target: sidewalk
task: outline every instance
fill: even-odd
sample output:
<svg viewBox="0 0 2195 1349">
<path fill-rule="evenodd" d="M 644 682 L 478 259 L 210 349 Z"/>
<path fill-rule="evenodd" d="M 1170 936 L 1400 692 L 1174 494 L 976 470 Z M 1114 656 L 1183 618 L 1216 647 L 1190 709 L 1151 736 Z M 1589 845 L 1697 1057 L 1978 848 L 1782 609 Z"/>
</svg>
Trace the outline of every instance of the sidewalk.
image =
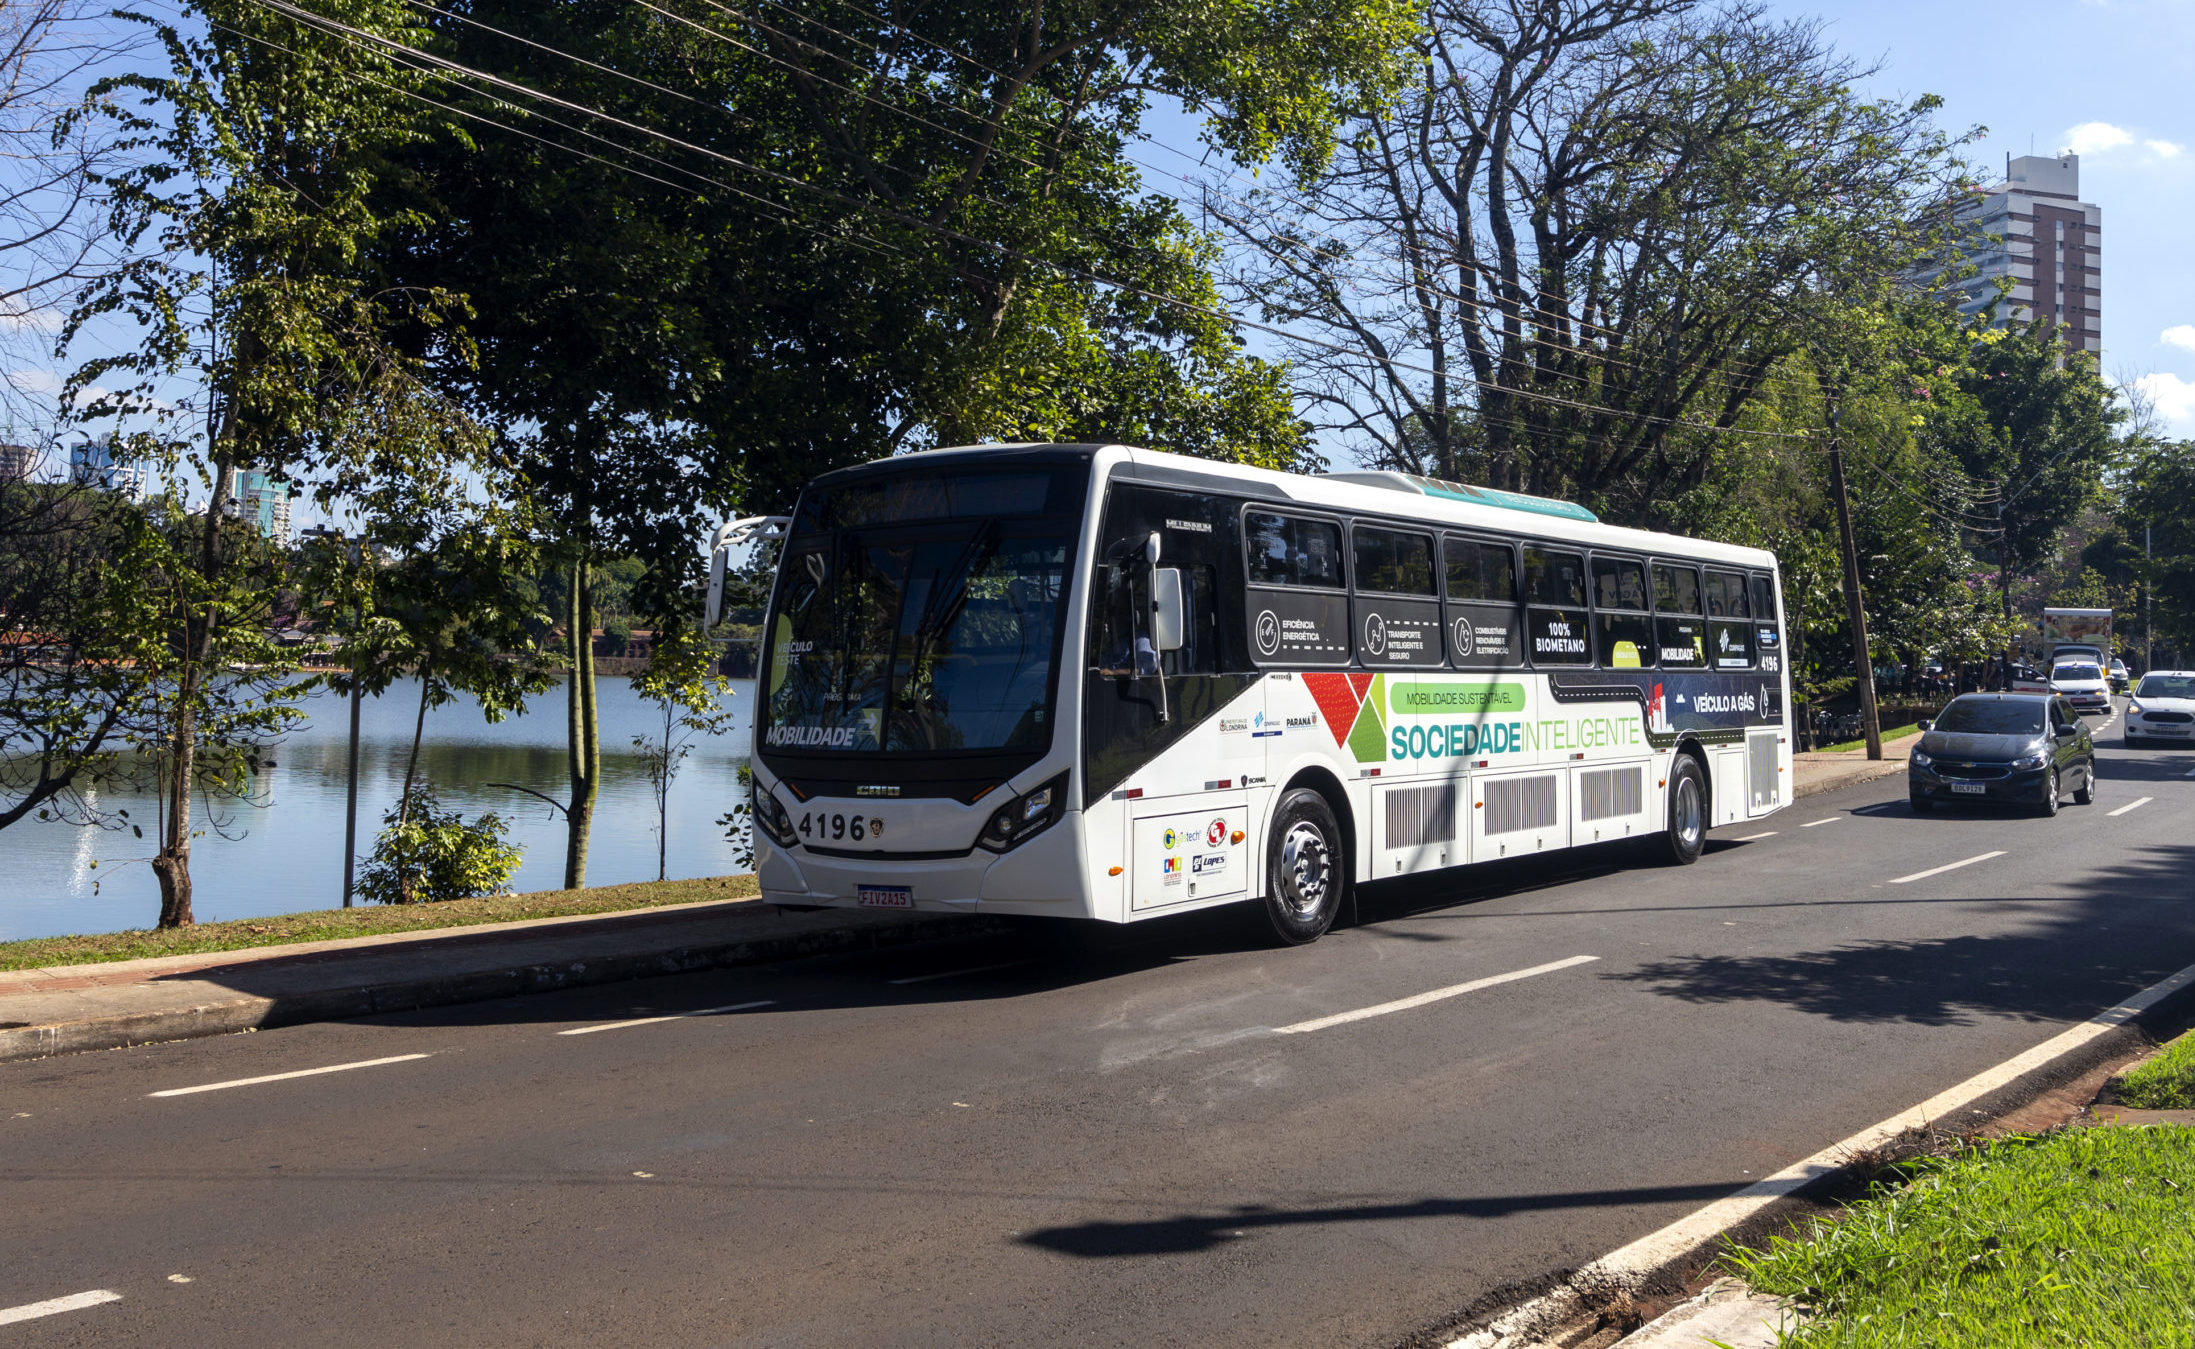
<svg viewBox="0 0 2195 1349">
<path fill-rule="evenodd" d="M 1796 800 L 1901 773 L 1906 770 L 1908 755 L 1922 737 L 1917 733 L 1884 743 L 1884 758 L 1870 761 L 1863 750 L 1836 752 L 1798 752 L 1793 755 L 1794 788 L 1791 799 Z"/>
<path fill-rule="evenodd" d="M 316 1021 L 344 1019 L 709 968 L 768 962 L 920 941 L 983 930 L 993 921 L 971 916 L 842 910 L 787 913 L 759 900 L 745 899 L 258 948 L 251 950 L 0 972 L 0 1062 Z M 1916 736 L 1889 744 L 1881 762 L 1853 753 L 1794 755 L 1794 800 L 1900 772 Z"/>
<path fill-rule="evenodd" d="M 597 914 L 129 961 L 0 972 L 0 1062 L 309 1022 L 353 1018 L 716 967 L 761 963 L 908 943 L 982 930 L 994 921 L 969 916 L 848 911 L 782 912 L 756 898 Z"/>
</svg>

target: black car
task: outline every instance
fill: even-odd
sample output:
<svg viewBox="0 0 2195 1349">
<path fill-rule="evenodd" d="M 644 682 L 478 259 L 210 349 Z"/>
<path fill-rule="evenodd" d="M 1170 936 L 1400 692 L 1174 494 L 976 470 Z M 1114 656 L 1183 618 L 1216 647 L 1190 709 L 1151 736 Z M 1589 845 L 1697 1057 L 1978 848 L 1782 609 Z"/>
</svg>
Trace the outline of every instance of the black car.
<svg viewBox="0 0 2195 1349">
<path fill-rule="evenodd" d="M 2095 752 L 2088 730 L 2064 697 L 2030 693 L 1965 694 L 1951 701 L 1934 721 L 1922 723 L 1923 737 L 1909 759 L 1909 794 L 1914 811 L 1924 814 L 1940 802 L 1983 801 L 2035 806 L 2045 815 L 2056 815 L 2061 794 L 2070 789 L 2077 804 L 2090 805 L 2095 778 Z"/>
</svg>

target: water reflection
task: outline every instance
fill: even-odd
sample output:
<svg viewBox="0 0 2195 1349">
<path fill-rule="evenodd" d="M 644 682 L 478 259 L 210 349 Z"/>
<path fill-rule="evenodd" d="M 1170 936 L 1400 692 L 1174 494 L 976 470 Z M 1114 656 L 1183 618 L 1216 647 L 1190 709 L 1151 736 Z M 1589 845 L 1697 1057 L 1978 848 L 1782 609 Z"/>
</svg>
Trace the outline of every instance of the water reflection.
<svg viewBox="0 0 2195 1349">
<path fill-rule="evenodd" d="M 230 804 L 223 812 L 223 831 L 206 830 L 193 843 L 195 910 L 201 920 L 240 918 L 334 906 L 340 902 L 347 751 L 347 703 L 319 694 L 303 705 L 310 719 L 287 737 L 260 778 L 264 805 Z M 446 803 L 471 815 L 490 809 L 504 816 L 526 857 L 513 885 L 520 890 L 549 889 L 561 884 L 565 835 L 562 819 L 534 797 L 485 785 L 511 782 L 562 800 L 566 794 L 566 698 L 561 687 L 536 700 L 527 715 L 490 725 L 470 703 L 453 703 L 428 713 L 419 771 Z M 52 822 L 27 821 L 0 832 L 0 939 L 147 927 L 158 917 L 158 886 L 142 861 L 153 849 L 127 832 L 83 829 Z M 587 873 L 593 884 L 654 879 L 657 856 L 655 802 L 630 744 L 631 736 L 660 731 L 660 713 L 632 693 L 628 680 L 606 676 L 599 681 L 603 772 Z M 668 871 L 674 877 L 721 875 L 734 869 L 733 848 L 714 824 L 738 796 L 737 774 L 750 742 L 751 683 L 735 684 L 735 724 L 727 735 L 699 740 L 672 789 L 668 825 Z M 417 704 L 417 684 L 405 682 L 362 707 L 359 804 L 361 853 L 399 793 Z M 104 809 L 124 808 L 151 833 L 154 800 L 110 793 L 99 802 Z"/>
</svg>

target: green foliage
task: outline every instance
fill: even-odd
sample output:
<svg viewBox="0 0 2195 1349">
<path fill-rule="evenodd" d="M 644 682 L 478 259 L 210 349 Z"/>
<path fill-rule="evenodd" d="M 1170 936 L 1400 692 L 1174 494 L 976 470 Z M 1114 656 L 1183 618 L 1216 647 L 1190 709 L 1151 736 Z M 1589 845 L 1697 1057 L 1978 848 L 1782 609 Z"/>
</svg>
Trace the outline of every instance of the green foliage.
<svg viewBox="0 0 2195 1349">
<path fill-rule="evenodd" d="M 2158 1054 L 2127 1075 L 2120 1083 L 2117 1094 L 2119 1102 L 2132 1108 L 2187 1110 L 2195 1109 L 2195 1032 L 2178 1036 Z"/>
<path fill-rule="evenodd" d="M 1724 1258 L 1757 1292 L 1796 1299 L 1811 1319 L 1777 1340 L 1789 1349 L 1907 1345 L 1932 1349 L 2053 1349 L 2066 1345 L 2162 1345 L 2182 1342 L 2195 1316 L 2195 1227 L 2187 1222 L 2187 1196 L 2195 1187 L 2195 1131 L 2169 1128 L 2096 1128 L 2064 1131 L 2042 1139 L 2007 1139 L 1945 1160 L 1917 1163 L 1905 1185 L 1884 1189 L 1834 1220 L 1813 1218 L 1796 1238 L 1774 1238 L 1765 1253 L 1735 1251 Z"/>
<path fill-rule="evenodd" d="M 372 854 L 358 876 L 358 894 L 369 903 L 400 904 L 447 901 L 505 892 L 522 861 L 521 849 L 503 841 L 508 826 L 492 811 L 467 822 L 457 810 L 444 810 L 431 789 L 419 788 L 410 793 L 409 810 L 401 804 L 387 812 Z"/>
<path fill-rule="evenodd" d="M 2137 562 L 2137 573 L 2154 609 L 2154 634 L 2160 649 L 2160 660 L 2175 651 L 2181 664 L 2195 661 L 2195 509 L 2195 441 L 2138 443 L 2126 476 L 2124 507 L 2120 518 L 2130 553 L 2139 550 L 2147 554 Z"/>
</svg>

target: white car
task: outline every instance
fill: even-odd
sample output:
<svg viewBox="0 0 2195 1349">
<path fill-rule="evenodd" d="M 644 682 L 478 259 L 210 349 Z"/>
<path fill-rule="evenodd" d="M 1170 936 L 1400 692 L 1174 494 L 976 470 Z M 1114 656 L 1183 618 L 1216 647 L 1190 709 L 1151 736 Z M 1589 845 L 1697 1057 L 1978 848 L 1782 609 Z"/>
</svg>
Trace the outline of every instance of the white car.
<svg viewBox="0 0 2195 1349">
<path fill-rule="evenodd" d="M 2094 661 L 2077 660 L 2057 663 L 2053 666 L 2049 680 L 2049 691 L 2066 699 L 2080 713 L 2108 714 L 2111 709 L 2111 690 L 2104 668 Z"/>
<path fill-rule="evenodd" d="M 2145 675 L 2136 688 L 2128 709 L 2124 737 L 2128 747 L 2150 742 L 2162 744 L 2195 744 L 2195 671 L 2157 671 Z"/>
</svg>

